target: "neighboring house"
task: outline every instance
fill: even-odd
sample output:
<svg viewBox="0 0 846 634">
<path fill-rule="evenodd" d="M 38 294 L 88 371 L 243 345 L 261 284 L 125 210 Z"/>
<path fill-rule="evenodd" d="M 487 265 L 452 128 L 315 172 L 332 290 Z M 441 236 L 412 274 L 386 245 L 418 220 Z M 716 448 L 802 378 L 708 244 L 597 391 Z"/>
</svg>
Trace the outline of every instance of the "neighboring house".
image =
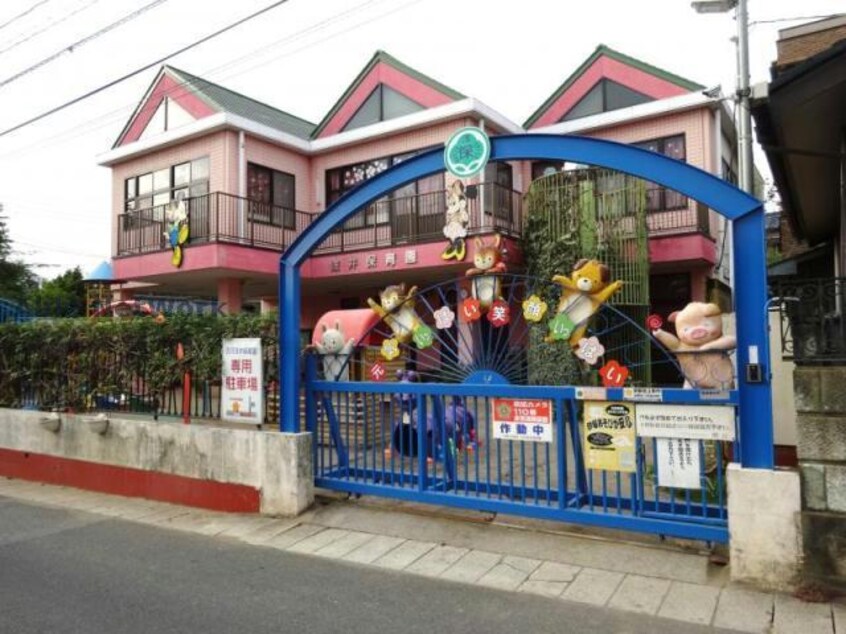
<svg viewBox="0 0 846 634">
<path fill-rule="evenodd" d="M 167 65 L 160 70 L 111 150 L 100 157 L 100 163 L 113 169 L 113 262 L 115 275 L 148 292 L 215 298 L 230 311 L 275 305 L 279 253 L 322 211 L 363 180 L 416 153 L 443 144 L 456 129 L 469 125 L 482 127 L 491 135 L 531 132 L 580 134 L 635 144 L 677 158 L 729 179 L 734 172 L 735 131 L 723 98 L 699 85 L 601 46 L 551 96 L 522 127 L 480 101 L 464 95 L 378 51 L 317 125 Z M 471 240 L 465 262 L 443 261 L 446 191 L 453 177 L 440 173 L 408 185 L 369 206 L 332 235 L 303 268 L 303 326 L 310 329 L 325 310 L 360 307 L 386 285 L 401 282 L 424 285 L 462 275 L 473 255 Z M 649 186 L 647 196 L 654 309 L 666 314 L 715 290 L 728 289 L 730 254 L 721 255 L 725 232 L 722 220 L 706 208 L 662 187 Z M 519 255 L 524 193 L 534 178 L 563 165 L 516 162 L 489 165 L 470 204 L 470 235 L 503 234 L 508 252 Z M 180 269 L 172 266 L 165 231 L 165 204 L 180 196 L 186 199 L 191 232 Z"/>
<path fill-rule="evenodd" d="M 780 310 L 784 358 L 795 363 L 792 382 L 795 395 L 797 450 L 802 482 L 802 518 L 805 571 L 810 578 L 842 586 L 846 584 L 846 538 L 843 530 L 846 520 L 846 369 L 846 322 L 843 315 L 846 262 L 846 14 L 779 31 L 778 56 L 772 67 L 772 80 L 764 87 L 756 87 L 753 108 L 758 133 L 779 190 L 788 226 L 781 236 L 786 258 L 770 266 L 770 282 L 775 304 Z M 773 351 L 773 372 L 778 372 L 778 349 Z"/>
</svg>

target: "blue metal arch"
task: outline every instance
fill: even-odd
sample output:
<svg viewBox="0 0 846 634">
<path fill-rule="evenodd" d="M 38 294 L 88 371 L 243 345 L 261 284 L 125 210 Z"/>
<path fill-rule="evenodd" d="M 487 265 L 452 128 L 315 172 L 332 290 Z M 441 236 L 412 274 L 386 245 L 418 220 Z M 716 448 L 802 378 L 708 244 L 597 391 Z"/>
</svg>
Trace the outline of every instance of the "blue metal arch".
<svg viewBox="0 0 846 634">
<path fill-rule="evenodd" d="M 563 135 L 524 134 L 491 138 L 491 161 L 530 160 L 555 160 L 576 162 L 624 172 L 675 190 L 708 206 L 734 222 L 735 283 L 741 428 L 741 462 L 748 467 L 773 467 L 771 400 L 767 360 L 762 357 L 767 349 L 767 330 L 765 322 L 766 274 L 763 209 L 760 201 L 715 176 L 688 164 L 638 148 L 610 141 Z M 280 258 L 279 298 L 280 366 L 281 391 L 280 428 L 288 432 L 299 431 L 299 367 L 300 267 L 329 234 L 362 208 L 386 194 L 412 181 L 444 170 L 443 149 L 435 149 L 403 162 L 370 179 L 334 203 L 293 242 Z M 746 366 L 756 359 L 762 366 L 763 383 L 747 382 Z"/>
</svg>

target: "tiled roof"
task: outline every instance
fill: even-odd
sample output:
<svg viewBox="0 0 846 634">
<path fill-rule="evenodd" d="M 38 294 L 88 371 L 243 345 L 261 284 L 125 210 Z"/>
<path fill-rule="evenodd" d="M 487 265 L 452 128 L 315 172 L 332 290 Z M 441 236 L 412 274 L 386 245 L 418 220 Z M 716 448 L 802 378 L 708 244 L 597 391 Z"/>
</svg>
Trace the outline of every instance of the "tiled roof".
<svg viewBox="0 0 846 634">
<path fill-rule="evenodd" d="M 315 124 L 204 79 L 167 65 L 166 70 L 179 79 L 181 83 L 189 85 L 196 91 L 197 95 L 206 100 L 213 106 L 225 112 L 231 113 L 288 133 L 303 139 L 308 139 L 315 128 Z"/>
</svg>

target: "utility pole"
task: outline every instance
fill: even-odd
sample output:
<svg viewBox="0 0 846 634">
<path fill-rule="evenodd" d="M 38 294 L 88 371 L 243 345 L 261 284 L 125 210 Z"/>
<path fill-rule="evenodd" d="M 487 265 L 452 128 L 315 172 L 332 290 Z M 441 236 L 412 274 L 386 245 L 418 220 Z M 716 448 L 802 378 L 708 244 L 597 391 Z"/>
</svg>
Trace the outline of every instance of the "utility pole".
<svg viewBox="0 0 846 634">
<path fill-rule="evenodd" d="M 752 130 L 750 104 L 749 37 L 747 0 L 738 0 L 736 8 L 736 16 L 738 35 L 738 77 L 737 96 L 739 113 L 738 130 L 738 147 L 739 187 L 747 192 L 754 195 L 754 178 L 752 146 Z"/>
</svg>

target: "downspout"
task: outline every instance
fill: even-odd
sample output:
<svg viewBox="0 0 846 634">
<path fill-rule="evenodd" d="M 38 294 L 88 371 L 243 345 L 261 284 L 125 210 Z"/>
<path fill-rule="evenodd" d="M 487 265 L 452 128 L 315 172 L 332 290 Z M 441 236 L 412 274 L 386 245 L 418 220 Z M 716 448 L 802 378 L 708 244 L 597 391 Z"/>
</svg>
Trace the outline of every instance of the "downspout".
<svg viewBox="0 0 846 634">
<path fill-rule="evenodd" d="M 238 195 L 239 199 L 238 208 L 238 225 L 239 237 L 243 239 L 246 234 L 246 216 L 244 202 L 246 195 L 246 168 L 245 145 L 245 135 L 244 131 L 239 131 L 238 140 Z"/>
</svg>

